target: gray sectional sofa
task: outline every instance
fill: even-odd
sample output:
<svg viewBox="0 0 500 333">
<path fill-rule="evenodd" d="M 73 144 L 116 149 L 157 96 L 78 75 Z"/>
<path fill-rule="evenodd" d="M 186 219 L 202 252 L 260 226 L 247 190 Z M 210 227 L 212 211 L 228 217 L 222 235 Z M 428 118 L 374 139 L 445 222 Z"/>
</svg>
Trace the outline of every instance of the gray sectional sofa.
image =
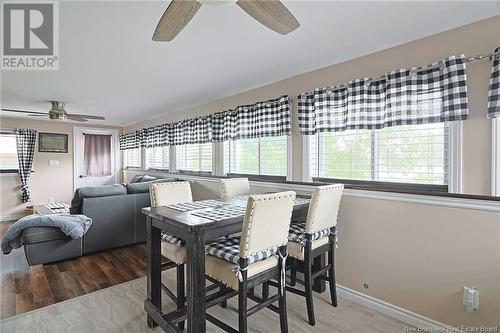
<svg viewBox="0 0 500 333">
<path fill-rule="evenodd" d="M 117 184 L 105 186 L 81 188 L 76 190 L 71 203 L 70 214 L 83 214 L 92 218 L 93 222 L 87 233 L 80 239 L 73 240 L 56 228 L 44 227 L 29 228 L 24 231 L 23 238 L 25 254 L 29 265 L 43 264 L 77 257 L 91 253 L 138 243 L 145 242 L 145 216 L 141 212 L 141 208 L 150 206 L 149 189 L 149 183 L 160 178 L 148 176 L 136 176 L 127 184 Z M 169 178 L 161 181 L 172 181 L 177 179 Z"/>
</svg>

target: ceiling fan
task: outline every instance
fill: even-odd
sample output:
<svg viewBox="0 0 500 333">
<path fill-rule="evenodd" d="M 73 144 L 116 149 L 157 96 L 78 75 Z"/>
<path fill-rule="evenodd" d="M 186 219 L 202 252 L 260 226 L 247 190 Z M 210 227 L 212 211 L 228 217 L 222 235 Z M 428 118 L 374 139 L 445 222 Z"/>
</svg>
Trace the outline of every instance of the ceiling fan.
<svg viewBox="0 0 500 333">
<path fill-rule="evenodd" d="M 23 113 L 28 114 L 28 116 L 40 117 L 44 116 L 48 116 L 52 120 L 72 120 L 80 122 L 85 122 L 90 119 L 95 120 L 105 120 L 105 118 L 101 116 L 86 115 L 80 114 L 75 114 L 67 113 L 64 108 L 66 103 L 59 101 L 50 101 L 51 105 L 51 108 L 48 113 L 44 112 L 31 111 L 10 109 L 6 109 L 2 108 L 2 111 L 10 112 Z"/>
<path fill-rule="evenodd" d="M 300 25 L 298 21 L 284 5 L 278 0 L 172 0 L 162 16 L 154 32 L 153 37 L 154 41 L 172 41 L 188 23 L 200 8 L 202 4 L 209 5 L 215 5 L 236 4 L 248 14 L 265 26 L 272 30 L 281 34 L 285 35 L 297 29 Z"/>
</svg>

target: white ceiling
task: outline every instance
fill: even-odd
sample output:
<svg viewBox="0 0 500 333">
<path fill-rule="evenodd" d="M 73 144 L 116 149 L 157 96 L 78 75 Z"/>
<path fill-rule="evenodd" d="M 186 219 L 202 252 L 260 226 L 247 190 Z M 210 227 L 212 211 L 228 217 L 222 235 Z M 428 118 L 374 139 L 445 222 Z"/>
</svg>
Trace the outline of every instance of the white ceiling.
<svg viewBox="0 0 500 333">
<path fill-rule="evenodd" d="M 2 71 L 1 107 L 47 111 L 49 99 L 67 101 L 67 112 L 105 115 L 107 124 L 124 125 L 211 101 L 315 69 L 357 57 L 496 15 L 500 14 L 499 2 L 403 2 L 374 2 L 290 1 L 285 4 L 301 23 L 301 27 L 287 36 L 276 34 L 256 22 L 237 6 L 203 6 L 188 25 L 172 43 L 159 43 L 151 41 L 152 33 L 162 13 L 168 5 L 169 1 L 147 2 L 139 1 L 129 2 L 80 2 L 60 2 L 60 62 L 58 71 Z"/>
</svg>

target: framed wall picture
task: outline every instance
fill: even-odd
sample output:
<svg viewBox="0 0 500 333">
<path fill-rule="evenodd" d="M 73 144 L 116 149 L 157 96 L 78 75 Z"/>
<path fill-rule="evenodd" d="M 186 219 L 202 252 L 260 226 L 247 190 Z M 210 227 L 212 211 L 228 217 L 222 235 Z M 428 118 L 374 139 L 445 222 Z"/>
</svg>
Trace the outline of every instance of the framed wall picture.
<svg viewBox="0 0 500 333">
<path fill-rule="evenodd" d="M 50 133 L 39 133 L 39 139 L 38 152 L 64 153 L 68 153 L 68 134 Z"/>
</svg>

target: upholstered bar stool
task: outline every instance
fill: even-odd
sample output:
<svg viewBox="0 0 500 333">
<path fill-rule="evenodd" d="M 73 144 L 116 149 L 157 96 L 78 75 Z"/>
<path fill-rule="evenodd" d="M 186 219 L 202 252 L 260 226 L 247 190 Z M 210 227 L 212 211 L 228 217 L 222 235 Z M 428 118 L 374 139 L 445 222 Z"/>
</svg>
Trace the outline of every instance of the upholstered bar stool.
<svg viewBox="0 0 500 333">
<path fill-rule="evenodd" d="M 288 249 L 291 262 L 292 260 L 291 284 L 295 286 L 296 276 L 297 262 L 301 263 L 303 268 L 305 291 L 289 287 L 287 290 L 305 297 L 307 307 L 309 324 L 315 326 L 315 320 L 312 291 L 314 280 L 319 277 L 329 282 L 330 293 L 332 305 L 336 307 L 337 303 L 336 283 L 335 274 L 335 260 L 336 234 L 337 217 L 344 185 L 342 184 L 334 184 L 332 185 L 320 186 L 315 188 L 312 195 L 306 220 L 305 222 L 297 221 L 293 221 L 290 227 Z M 314 258 L 328 252 L 328 264 L 313 273 L 312 269 Z"/>
<path fill-rule="evenodd" d="M 269 306 L 279 313 L 281 332 L 288 332 L 286 305 L 285 269 L 287 253 L 288 234 L 295 196 L 295 192 L 289 191 L 279 193 L 259 195 L 251 195 L 247 203 L 241 238 L 231 237 L 212 244 L 207 247 L 206 266 L 206 275 L 209 280 L 216 281 L 238 293 L 239 332 L 247 332 L 247 317 L 254 313 Z M 247 310 L 247 299 L 249 289 L 272 279 L 278 279 L 278 293 L 270 297 L 251 308 Z M 234 332 L 233 328 L 207 313 L 207 319 L 227 332 Z M 234 292 L 225 298 L 220 298 L 218 303 L 235 296 Z M 272 305 L 277 300 L 279 304 L 278 308 Z"/>
<path fill-rule="evenodd" d="M 161 285 L 162 289 L 176 304 L 178 309 L 184 307 L 185 303 L 185 290 L 184 267 L 187 252 L 184 245 L 184 241 L 174 236 L 166 233 L 162 233 L 161 254 L 172 262 L 162 265 L 162 269 L 176 268 L 176 273 L 177 291 L 176 295 L 164 284 Z M 191 202 L 193 201 L 190 183 L 185 180 L 180 182 L 154 182 L 150 184 L 150 195 L 151 207 L 167 206 L 173 204 Z M 184 322 L 180 322 L 178 327 L 183 330 Z"/>
<path fill-rule="evenodd" d="M 221 197 L 223 199 L 250 194 L 250 187 L 249 183 L 248 178 L 228 178 L 226 179 L 220 179 L 219 181 Z"/>
</svg>

